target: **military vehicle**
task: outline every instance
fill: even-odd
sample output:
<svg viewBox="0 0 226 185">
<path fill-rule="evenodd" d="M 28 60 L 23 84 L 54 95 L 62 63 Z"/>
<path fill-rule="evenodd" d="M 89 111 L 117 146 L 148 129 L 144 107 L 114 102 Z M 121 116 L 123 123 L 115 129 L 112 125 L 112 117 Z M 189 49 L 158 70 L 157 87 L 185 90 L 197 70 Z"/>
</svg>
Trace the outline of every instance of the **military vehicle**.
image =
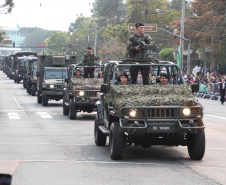
<svg viewBox="0 0 226 185">
<path fill-rule="evenodd" d="M 36 71 L 37 73 L 37 66 L 35 66 L 31 68 L 29 73 L 28 78 L 26 82 L 26 85 L 27 93 L 32 95 L 33 96 L 37 95 L 36 94 L 37 88 L 37 76 Z"/>
<path fill-rule="evenodd" d="M 25 75 L 23 77 L 23 87 L 27 89 L 28 90 L 30 88 L 29 83 L 26 82 L 28 81 L 30 77 L 31 69 L 36 66 L 37 69 L 37 57 L 27 57 L 25 63 L 26 63 L 25 70 Z"/>
<path fill-rule="evenodd" d="M 58 101 L 62 99 L 63 99 L 63 90 L 65 86 L 65 78 L 67 78 L 67 67 L 71 64 L 75 64 L 76 62 L 76 56 L 51 55 L 38 55 L 37 64 L 37 70 L 36 74 L 38 78 L 37 81 L 37 101 L 38 103 L 42 103 L 43 106 L 47 106 L 49 100 L 54 100 Z"/>
<path fill-rule="evenodd" d="M 189 87 L 185 85 L 183 80 L 182 84 L 178 84 L 178 77 L 183 78 L 180 70 L 178 66 L 172 62 L 144 59 L 127 59 L 120 61 L 106 62 L 104 69 L 104 84 L 101 85 L 101 91 L 98 95 L 99 99 L 96 103 L 97 107 L 97 117 L 96 115 L 94 130 L 95 142 L 97 146 L 105 146 L 107 136 L 109 136 L 110 156 L 112 160 L 118 160 L 123 158 L 123 151 L 124 147 L 133 145 L 136 146 L 141 146 L 145 148 L 155 145 L 178 146 L 187 146 L 189 155 L 191 159 L 200 160 L 203 158 L 205 151 L 205 140 L 204 125 L 202 120 L 203 116 L 203 109 L 200 103 L 194 97 Z M 150 73 L 156 73 L 156 83 L 151 83 L 148 85 L 124 85 L 115 85 L 118 79 L 117 76 L 121 69 L 129 74 L 127 68 L 132 66 L 143 67 L 150 67 Z M 160 79 L 158 78 L 161 73 L 166 73 L 168 77 L 168 84 L 164 85 L 160 84 Z"/>
<path fill-rule="evenodd" d="M 98 99 L 97 97 L 97 93 L 100 92 L 101 85 L 103 82 L 103 78 L 85 78 L 81 76 L 81 78 L 77 78 L 75 77 L 76 73 L 77 68 L 78 69 L 82 72 L 83 68 L 90 68 L 101 70 L 102 66 L 98 65 L 89 66 L 79 65 L 71 65 L 68 70 L 68 76 L 66 80 L 65 78 L 66 86 L 64 90 L 63 107 L 63 114 L 65 115 L 69 115 L 70 120 L 71 119 L 76 119 L 77 115 L 77 112 L 81 112 L 81 111 L 90 113 L 94 111 L 96 111 L 96 106 L 95 104 Z"/>
<path fill-rule="evenodd" d="M 18 65 L 20 62 L 19 57 L 26 57 L 31 56 L 29 57 L 36 56 L 37 58 L 37 53 L 28 51 L 24 51 L 20 52 L 17 52 L 11 55 L 10 56 L 10 63 L 9 68 L 10 66 L 9 77 L 10 79 L 14 79 L 14 82 L 16 82 L 16 73 L 18 66 Z"/>
</svg>

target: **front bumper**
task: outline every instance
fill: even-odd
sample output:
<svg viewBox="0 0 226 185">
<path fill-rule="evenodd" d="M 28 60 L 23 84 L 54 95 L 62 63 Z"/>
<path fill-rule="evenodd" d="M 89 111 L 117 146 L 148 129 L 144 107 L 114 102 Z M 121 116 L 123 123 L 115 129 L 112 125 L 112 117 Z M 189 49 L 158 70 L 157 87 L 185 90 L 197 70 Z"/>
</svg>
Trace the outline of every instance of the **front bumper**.
<svg viewBox="0 0 226 185">
<path fill-rule="evenodd" d="M 198 111 L 191 113 L 190 117 L 182 115 L 182 110 L 188 107 L 170 106 L 166 107 L 160 106 L 151 106 L 149 107 L 124 107 L 119 109 L 119 115 L 120 131 L 129 133 L 133 132 L 152 133 L 177 133 L 181 132 L 186 133 L 197 133 L 198 130 L 203 130 L 205 127 L 202 121 L 202 109 L 199 107 L 193 107 L 192 109 Z M 129 117 L 125 110 L 137 110 L 138 114 L 132 118 L 133 117 Z"/>
</svg>

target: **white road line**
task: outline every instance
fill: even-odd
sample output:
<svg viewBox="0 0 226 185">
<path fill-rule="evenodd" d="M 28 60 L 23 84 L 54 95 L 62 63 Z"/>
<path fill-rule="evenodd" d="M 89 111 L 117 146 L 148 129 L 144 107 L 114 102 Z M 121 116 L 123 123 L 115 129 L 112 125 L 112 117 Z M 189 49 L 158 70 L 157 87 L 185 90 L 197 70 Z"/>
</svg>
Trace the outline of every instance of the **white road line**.
<svg viewBox="0 0 226 185">
<path fill-rule="evenodd" d="M 217 116 L 209 114 L 204 114 L 204 116 L 207 116 L 217 118 L 226 120 L 226 117 Z"/>
<path fill-rule="evenodd" d="M 36 112 L 38 115 L 44 119 L 48 119 L 53 117 L 45 112 Z"/>
<path fill-rule="evenodd" d="M 18 113 L 8 113 L 9 119 L 20 119 L 20 115 L 19 117 Z"/>
<path fill-rule="evenodd" d="M 15 96 L 13 96 L 13 97 L 19 108 L 22 108 L 24 107 L 21 107 Z"/>
</svg>

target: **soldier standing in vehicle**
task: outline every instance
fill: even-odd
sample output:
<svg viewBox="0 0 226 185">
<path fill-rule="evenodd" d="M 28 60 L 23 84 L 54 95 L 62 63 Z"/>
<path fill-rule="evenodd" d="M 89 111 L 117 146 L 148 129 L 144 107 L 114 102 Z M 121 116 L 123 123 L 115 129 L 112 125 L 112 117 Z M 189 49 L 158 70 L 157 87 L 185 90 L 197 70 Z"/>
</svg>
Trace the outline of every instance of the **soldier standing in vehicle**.
<svg viewBox="0 0 226 185">
<path fill-rule="evenodd" d="M 92 48 L 90 47 L 87 48 L 87 52 L 84 56 L 83 59 L 83 63 L 88 66 L 92 66 L 94 65 L 94 61 L 96 57 L 95 56 L 92 52 Z M 91 78 L 94 78 L 94 68 L 84 68 L 84 78 L 89 78 L 87 77 Z"/>
<path fill-rule="evenodd" d="M 160 73 L 160 78 L 159 78 L 161 86 L 162 85 L 166 85 L 168 81 L 168 75 L 165 73 Z"/>
<path fill-rule="evenodd" d="M 76 69 L 75 75 L 74 78 L 83 78 L 81 75 L 81 70 L 80 69 Z"/>
<path fill-rule="evenodd" d="M 144 34 L 144 24 L 140 23 L 136 23 L 135 25 L 136 29 L 136 33 L 132 34 L 129 39 L 127 49 L 127 57 L 132 58 L 147 58 L 147 55 L 145 47 L 149 46 L 151 41 L 152 40 L 150 36 L 146 34 Z M 135 66 L 131 66 L 130 69 L 131 78 L 131 82 L 132 84 L 136 84 L 137 80 L 137 76 L 140 69 L 142 76 L 144 85 L 148 85 L 149 83 L 149 76 L 150 68 L 145 66 L 141 66 L 139 67 Z"/>
</svg>

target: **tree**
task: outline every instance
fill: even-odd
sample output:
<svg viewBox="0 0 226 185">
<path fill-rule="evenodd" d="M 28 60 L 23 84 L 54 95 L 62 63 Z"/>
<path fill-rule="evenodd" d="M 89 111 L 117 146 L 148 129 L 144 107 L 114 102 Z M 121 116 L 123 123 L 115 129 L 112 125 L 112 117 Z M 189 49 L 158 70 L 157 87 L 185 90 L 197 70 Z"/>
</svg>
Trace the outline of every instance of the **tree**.
<svg viewBox="0 0 226 185">
<path fill-rule="evenodd" d="M 57 31 L 53 31 L 51 34 L 50 39 L 49 37 L 47 44 L 48 42 L 48 48 L 53 51 L 54 51 L 55 54 L 59 54 L 64 53 L 66 52 L 66 48 L 68 47 L 70 40 L 66 32 Z"/>
<path fill-rule="evenodd" d="M 186 17 L 185 22 L 185 37 L 191 39 L 192 43 L 192 57 L 198 50 L 204 52 L 205 57 L 210 63 L 211 71 L 215 71 L 216 65 L 224 61 L 222 50 L 225 46 L 226 22 L 226 5 L 224 0 L 198 0 L 191 2 L 191 10 L 193 13 L 193 17 Z M 171 28 L 180 30 L 180 21 L 174 21 Z"/>
<path fill-rule="evenodd" d="M 39 29 L 41 28 L 33 27 L 22 27 L 19 29 L 19 33 L 24 36 L 26 37 L 26 36 Z"/>
<path fill-rule="evenodd" d="M 34 47 L 35 45 L 35 43 L 43 43 L 46 38 L 50 37 L 51 33 L 51 31 L 46 30 L 39 28 L 38 29 L 34 29 L 36 30 L 28 34 L 27 35 L 25 38 L 24 42 L 21 45 L 21 46 L 26 47 Z M 32 50 L 38 53 L 41 52 L 42 49 L 38 48 L 36 48 L 34 49 Z"/>
<path fill-rule="evenodd" d="M 164 48 L 166 49 L 162 49 L 159 54 L 159 57 L 164 61 L 174 61 L 173 50 L 173 48 Z"/>
<path fill-rule="evenodd" d="M 6 32 L 0 27 L 0 43 L 3 41 L 5 36 L 6 36 Z"/>
<path fill-rule="evenodd" d="M 0 5 L 0 13 L 3 14 L 11 13 L 12 9 L 14 6 L 13 0 L 5 0 L 5 4 L 4 2 L 3 4 L 1 0 Z"/>
</svg>

